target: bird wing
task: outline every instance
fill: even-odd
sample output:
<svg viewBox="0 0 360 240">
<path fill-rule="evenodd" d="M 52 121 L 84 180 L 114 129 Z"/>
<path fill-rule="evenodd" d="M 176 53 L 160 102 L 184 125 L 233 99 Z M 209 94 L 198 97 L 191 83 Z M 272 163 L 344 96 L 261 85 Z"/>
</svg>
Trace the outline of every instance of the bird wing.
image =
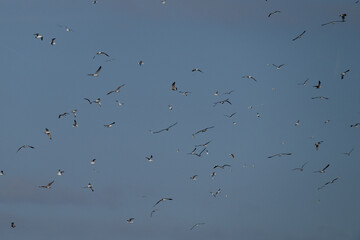
<svg viewBox="0 0 360 240">
<path fill-rule="evenodd" d="M 327 164 L 322 170 L 323 171 L 325 171 L 330 165 L 331 164 Z"/>
<path fill-rule="evenodd" d="M 95 73 L 95 74 L 99 73 L 100 69 L 101 71 L 102 66 L 99 66 L 99 67 Z"/>
<path fill-rule="evenodd" d="M 91 102 L 88 98 L 84 98 L 84 100 L 88 101 L 91 105 L 92 104 L 92 100 Z"/>
<path fill-rule="evenodd" d="M 52 181 L 46 185 L 48 186 L 46 187 L 50 187 L 54 182 L 54 180 Z"/>
</svg>

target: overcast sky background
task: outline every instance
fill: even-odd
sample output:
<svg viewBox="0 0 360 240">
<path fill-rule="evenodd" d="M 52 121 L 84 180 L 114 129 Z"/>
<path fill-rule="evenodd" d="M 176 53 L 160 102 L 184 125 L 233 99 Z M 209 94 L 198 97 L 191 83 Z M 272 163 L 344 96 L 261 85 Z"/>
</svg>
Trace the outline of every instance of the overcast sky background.
<svg viewBox="0 0 360 240">
<path fill-rule="evenodd" d="M 283 0 L 228 1 L 210 0 L 168 0 L 164 6 L 159 0 L 99 1 L 95 5 L 88 1 L 3 0 L 0 5 L 0 19 L 2 30 L 0 37 L 0 63 L 2 71 L 0 86 L 1 115 L 0 120 L 0 169 L 6 173 L 0 177 L 0 231 L 2 238 L 10 240 L 111 239 L 256 239 L 360 239 L 360 158 L 360 128 L 349 128 L 360 120 L 360 43 L 360 4 L 352 0 L 287 1 Z M 195 146 L 210 141 L 208 153 L 199 158 L 188 154 Z M 79 127 L 73 128 L 73 115 L 58 119 L 58 114 L 78 109 L 77 120 Z M 209 177 L 215 164 L 230 164 L 232 168 L 216 169 L 216 179 Z M 148 130 L 160 130 L 175 122 L 179 123 L 167 132 L 151 135 Z M 346 22 L 321 26 L 325 22 L 340 20 L 341 13 L 347 13 Z M 192 92 L 187 97 L 170 90 L 173 81 L 179 90 Z M 157 212 L 150 218 L 155 203 L 162 197 L 174 198 L 156 206 Z M 83 98 L 101 98 L 102 106 L 88 104 Z M 331 164 L 324 175 L 312 173 L 327 164 Z M 192 133 L 210 126 L 216 127 L 192 138 Z M 291 156 L 266 158 L 280 152 L 292 152 Z M 318 191 L 317 188 L 336 177 L 340 179 Z M 105 94 L 124 83 L 121 93 Z M 102 69 L 97 77 L 87 76 L 101 65 Z M 308 161 L 303 172 L 290 171 Z M 16 150 L 23 144 L 33 145 L 35 149 Z M 93 57 L 97 51 L 106 51 L 111 57 L 101 56 Z M 51 142 L 43 132 L 48 127 L 53 135 Z M 230 98 L 232 105 L 212 103 Z M 51 189 L 37 188 L 55 180 Z M 347 69 L 351 69 L 342 81 L 339 75 Z M 94 187 L 94 192 L 84 188 L 90 181 Z M 44 41 L 34 38 L 34 32 L 43 35 Z M 268 14 L 276 9 L 282 12 L 268 18 Z M 242 78 L 245 74 L 254 76 L 258 81 Z M 291 40 L 305 30 L 305 35 L 296 41 Z M 319 80 L 323 83 L 321 89 L 312 88 Z M 211 196 L 219 187 L 222 192 L 215 198 Z M 329 100 L 312 100 L 317 96 L 326 96 Z M 56 176 L 58 168 L 65 171 L 63 176 Z M 195 174 L 200 175 L 195 182 L 188 179 Z M 316 152 L 314 143 L 324 141 Z M 200 222 L 206 224 L 190 230 L 193 225 Z M 271 65 L 285 64 L 279 71 Z M 125 222 L 131 217 L 135 218 L 133 225 Z M 102 126 L 114 121 L 112 129 Z M 350 157 L 342 154 L 354 148 Z M 51 38 L 56 38 L 56 45 L 50 46 Z M 93 158 L 97 158 L 95 166 L 89 164 Z M 306 86 L 297 85 L 309 78 Z M 154 161 L 150 163 L 145 159 L 151 155 Z M 190 72 L 196 67 L 204 72 Z M 230 120 L 223 115 L 234 113 Z M 16 228 L 10 228 L 10 222 L 15 222 Z M 115 100 L 125 103 L 120 108 Z M 65 25 L 73 30 L 66 33 Z M 140 67 L 137 63 L 141 60 L 145 63 Z M 223 94 L 234 89 L 231 95 Z M 236 154 L 233 160 L 228 153 Z"/>
</svg>

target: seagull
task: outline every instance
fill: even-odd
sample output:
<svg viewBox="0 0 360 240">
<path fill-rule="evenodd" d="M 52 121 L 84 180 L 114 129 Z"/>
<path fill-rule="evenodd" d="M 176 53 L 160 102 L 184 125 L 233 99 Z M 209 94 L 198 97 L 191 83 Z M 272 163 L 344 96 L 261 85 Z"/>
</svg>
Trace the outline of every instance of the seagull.
<svg viewBox="0 0 360 240">
<path fill-rule="evenodd" d="M 211 192 L 209 193 L 214 197 L 216 197 L 219 193 L 220 195 L 221 190 L 220 187 L 215 193 Z"/>
<path fill-rule="evenodd" d="M 214 95 L 217 96 L 218 96 L 219 92 L 217 91 L 215 91 Z"/>
<path fill-rule="evenodd" d="M 302 172 L 304 167 L 308 162 L 304 163 L 301 167 L 297 168 L 291 169 L 293 171 L 298 170 Z"/>
<path fill-rule="evenodd" d="M 193 137 L 197 134 L 206 132 L 209 128 L 210 129 L 214 128 L 214 126 L 210 126 L 212 127 L 209 127 L 202 129 L 198 131 L 191 135 L 193 136 Z"/>
<path fill-rule="evenodd" d="M 94 191 L 93 187 L 91 183 L 88 183 L 88 185 L 82 188 L 89 188 L 93 193 Z"/>
<path fill-rule="evenodd" d="M 325 173 L 325 171 L 330 165 L 331 164 L 327 164 L 323 169 L 318 171 L 314 171 L 314 173 Z"/>
<path fill-rule="evenodd" d="M 77 121 L 74 119 L 74 122 L 72 126 L 74 127 L 78 127 Z"/>
<path fill-rule="evenodd" d="M 134 218 L 131 218 L 127 220 L 126 219 L 127 223 L 133 223 L 134 222 Z"/>
<path fill-rule="evenodd" d="M 188 96 L 189 93 L 192 93 L 188 91 L 180 91 L 178 92 L 185 96 Z"/>
<path fill-rule="evenodd" d="M 343 153 L 344 155 L 349 156 L 350 156 L 354 149 L 352 148 L 349 152 Z"/>
<path fill-rule="evenodd" d="M 47 128 L 45 128 L 45 135 L 46 133 L 51 141 L 52 139 L 51 134 L 49 129 Z"/>
<path fill-rule="evenodd" d="M 46 185 L 42 186 L 38 186 L 41 188 L 43 188 L 50 189 L 52 184 L 54 183 L 54 180 L 52 181 Z"/>
<path fill-rule="evenodd" d="M 257 81 L 253 76 L 249 75 L 241 77 L 244 78 L 246 78 L 254 80 L 256 82 Z"/>
<path fill-rule="evenodd" d="M 211 176 L 212 179 L 214 179 L 216 175 L 216 172 L 212 172 L 210 176 Z"/>
<path fill-rule="evenodd" d="M 166 0 L 161 0 L 161 4 L 165 5 L 166 4 Z"/>
<path fill-rule="evenodd" d="M 74 117 L 75 119 L 77 115 L 77 109 L 73 109 L 75 110 L 72 110 L 72 113 Z"/>
<path fill-rule="evenodd" d="M 100 98 L 99 98 L 95 100 L 94 99 L 94 103 L 97 103 L 101 108 L 101 105 Z"/>
<path fill-rule="evenodd" d="M 28 148 L 34 149 L 36 148 L 30 145 L 24 145 L 20 147 L 19 147 L 17 151 L 18 153 L 21 149 Z"/>
<path fill-rule="evenodd" d="M 260 118 L 260 114 L 258 113 L 255 115 L 259 118 Z"/>
<path fill-rule="evenodd" d="M 339 15 L 342 19 L 342 22 L 345 22 L 345 18 L 347 15 L 348 14 L 344 13 Z"/>
<path fill-rule="evenodd" d="M 151 211 L 150 216 L 151 218 L 154 212 L 155 214 L 155 212 L 160 210 L 157 209 L 155 209 Z"/>
<path fill-rule="evenodd" d="M 38 33 L 34 33 L 36 34 L 32 34 L 34 35 L 36 39 L 40 39 L 43 40 L 43 36 Z"/>
<path fill-rule="evenodd" d="M 104 125 L 104 127 L 108 128 L 112 127 L 115 123 L 116 122 L 112 122 L 112 123 Z"/>
<path fill-rule="evenodd" d="M 231 153 L 227 155 L 232 156 L 230 157 L 235 158 L 235 155 Z"/>
<path fill-rule="evenodd" d="M 280 153 L 270 156 L 268 156 L 268 158 L 272 158 L 277 156 L 278 157 L 285 156 L 283 155 L 289 156 L 287 155 L 292 155 L 292 153 Z"/>
<path fill-rule="evenodd" d="M 171 125 L 166 128 L 162 129 L 158 131 L 152 132 L 154 131 L 150 130 L 149 129 L 150 133 L 155 134 L 159 133 L 163 131 L 170 131 L 168 130 L 179 123 L 177 122 L 175 122 L 175 123 Z"/>
<path fill-rule="evenodd" d="M 90 163 L 92 165 L 94 165 L 96 160 L 97 159 L 92 159 Z"/>
<path fill-rule="evenodd" d="M 212 141 L 209 141 L 203 144 L 195 145 L 195 147 L 201 146 L 206 147 L 207 147 L 207 145 Z"/>
<path fill-rule="evenodd" d="M 309 79 L 308 77 L 303 83 L 298 83 L 298 85 L 303 85 L 304 87 Z"/>
<path fill-rule="evenodd" d="M 89 102 L 89 104 L 92 104 L 92 101 L 90 99 L 86 98 L 83 99 Z"/>
<path fill-rule="evenodd" d="M 189 178 L 192 180 L 195 181 L 198 176 L 199 175 L 195 175 Z"/>
<path fill-rule="evenodd" d="M 346 73 L 350 71 L 350 69 L 347 70 L 342 73 L 341 74 L 341 79 L 345 79 L 344 78 L 346 74 Z"/>
<path fill-rule="evenodd" d="M 194 155 L 197 149 L 196 147 L 189 153 L 186 154 L 193 155 Z"/>
<path fill-rule="evenodd" d="M 270 17 L 271 17 L 271 16 L 276 14 L 281 12 L 277 10 L 273 12 L 272 12 L 267 16 Z"/>
<path fill-rule="evenodd" d="M 193 72 L 197 71 L 202 73 L 202 70 L 198 69 L 200 68 L 195 68 L 191 70 L 193 71 L 191 72 Z"/>
<path fill-rule="evenodd" d="M 356 129 L 359 125 L 360 127 L 360 123 L 354 123 L 356 124 L 351 124 L 350 127 L 355 127 Z"/>
<path fill-rule="evenodd" d="M 175 87 L 175 82 L 173 82 L 172 85 L 171 89 L 172 91 L 176 91 L 177 89 L 177 87 Z"/>
<path fill-rule="evenodd" d="M 51 45 L 55 45 L 56 44 L 55 39 L 56 41 L 56 38 L 52 38 L 50 43 Z"/>
<path fill-rule="evenodd" d="M 109 95 L 113 93 L 118 93 L 119 92 L 121 88 L 125 86 L 125 84 L 121 84 L 123 85 L 118 86 L 116 89 L 111 91 L 106 94 L 107 95 Z"/>
<path fill-rule="evenodd" d="M 231 167 L 231 165 L 227 164 L 225 164 L 221 166 L 220 165 L 216 165 L 212 168 L 214 169 L 219 168 L 224 169 L 226 167 Z"/>
<path fill-rule="evenodd" d="M 229 95 L 234 92 L 234 90 L 230 90 L 230 91 L 224 93 L 225 95 Z"/>
<path fill-rule="evenodd" d="M 195 153 L 193 154 L 199 157 L 201 157 L 201 155 L 206 149 L 205 147 L 201 152 L 197 154 L 198 153 Z"/>
<path fill-rule="evenodd" d="M 67 32 L 74 31 L 68 27 L 65 27 L 66 32 Z"/>
<path fill-rule="evenodd" d="M 141 59 L 138 63 L 139 66 L 141 67 L 144 63 Z"/>
<path fill-rule="evenodd" d="M 124 103 L 119 102 L 121 101 L 116 100 L 116 102 L 117 102 L 119 107 L 121 107 Z"/>
<path fill-rule="evenodd" d="M 318 99 L 323 100 L 327 100 L 330 98 L 322 96 L 318 96 L 316 97 L 312 97 L 312 99 Z"/>
<path fill-rule="evenodd" d="M 150 162 L 154 161 L 153 160 L 153 155 L 150 155 L 150 157 L 144 157 Z"/>
<path fill-rule="evenodd" d="M 100 51 L 96 53 L 97 54 L 93 56 L 93 58 L 94 60 L 96 56 L 99 55 L 104 55 L 108 57 L 110 57 L 106 52 Z"/>
<path fill-rule="evenodd" d="M 11 222 L 10 226 L 11 228 L 15 228 L 16 226 L 14 222 Z"/>
<path fill-rule="evenodd" d="M 333 179 L 332 180 L 327 182 L 322 186 L 317 189 L 318 190 L 319 190 L 325 187 L 326 185 L 334 183 L 335 181 L 339 179 L 339 177 L 337 177 Z"/>
<path fill-rule="evenodd" d="M 169 110 L 173 110 L 173 107 L 170 105 L 168 105 Z"/>
<path fill-rule="evenodd" d="M 227 114 L 223 115 L 230 119 L 237 113 L 235 112 L 229 115 L 225 115 Z"/>
<path fill-rule="evenodd" d="M 64 117 L 68 115 L 70 113 L 64 112 L 66 113 L 59 114 L 58 116 L 59 120 L 61 117 Z"/>
<path fill-rule="evenodd" d="M 284 64 L 278 65 L 278 66 L 274 64 L 272 64 L 275 68 L 276 66 L 277 71 L 278 70 L 283 66 L 286 64 Z"/>
<path fill-rule="evenodd" d="M 190 230 L 193 230 L 195 227 L 206 224 L 204 223 L 197 223 L 191 227 Z"/>
<path fill-rule="evenodd" d="M 317 150 L 319 149 L 319 145 L 324 141 L 320 141 L 315 143 L 316 150 Z"/>
<path fill-rule="evenodd" d="M 89 76 L 98 77 L 98 73 L 99 73 L 102 67 L 103 66 L 99 66 L 99 67 L 95 73 L 93 74 L 88 74 Z"/>
<path fill-rule="evenodd" d="M 295 124 L 295 126 L 299 126 L 300 122 L 300 120 L 298 120 Z"/>
<path fill-rule="evenodd" d="M 5 174 L 3 170 L 0 171 L 0 176 L 4 176 Z"/>
<path fill-rule="evenodd" d="M 162 198 L 158 201 L 157 201 L 153 207 L 154 207 L 158 204 L 163 201 L 170 200 L 174 200 L 171 198 Z"/>
<path fill-rule="evenodd" d="M 323 122 L 326 124 L 330 122 L 330 121 L 331 120 L 327 120 Z"/>
<path fill-rule="evenodd" d="M 97 2 L 97 0 L 95 0 L 91 2 L 93 3 L 91 4 L 96 4 Z"/>
<path fill-rule="evenodd" d="M 63 171 L 59 169 L 57 173 L 58 176 L 62 176 L 64 172 L 65 171 Z"/>
<path fill-rule="evenodd" d="M 314 85 L 313 87 L 317 88 L 315 89 L 320 89 L 321 87 L 321 81 L 318 81 L 318 85 Z"/>
<path fill-rule="evenodd" d="M 217 104 L 222 104 L 227 103 L 231 105 L 233 104 L 229 101 L 229 98 L 227 98 L 227 99 L 216 102 L 213 104 L 214 108 Z"/>
<path fill-rule="evenodd" d="M 321 24 L 321 26 L 325 26 L 330 24 L 334 24 L 338 22 L 340 22 L 340 23 L 344 21 L 331 21 L 323 24 Z"/>
<path fill-rule="evenodd" d="M 291 40 L 294 41 L 300 38 L 304 35 L 306 31 L 304 30 L 301 34 L 297 36 L 293 39 Z"/>
</svg>

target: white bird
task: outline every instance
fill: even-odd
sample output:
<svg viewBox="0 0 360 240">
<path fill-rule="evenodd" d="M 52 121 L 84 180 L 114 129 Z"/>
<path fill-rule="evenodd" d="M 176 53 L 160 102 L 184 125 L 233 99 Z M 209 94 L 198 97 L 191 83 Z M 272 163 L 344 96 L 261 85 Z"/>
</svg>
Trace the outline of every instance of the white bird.
<svg viewBox="0 0 360 240">
<path fill-rule="evenodd" d="M 88 185 L 82 188 L 89 188 L 93 193 L 94 191 L 93 187 L 91 183 L 88 183 Z"/>
<path fill-rule="evenodd" d="M 94 74 L 88 74 L 89 76 L 98 77 L 99 73 L 102 68 L 102 66 L 99 66 L 99 67 Z"/>
<path fill-rule="evenodd" d="M 52 138 L 50 130 L 47 128 L 45 128 L 45 135 L 46 133 L 51 141 L 52 139 Z"/>
<path fill-rule="evenodd" d="M 34 35 L 36 39 L 40 39 L 43 40 L 43 36 L 38 33 L 34 33 L 36 34 L 32 34 Z"/>
<path fill-rule="evenodd" d="M 65 171 L 63 171 L 59 169 L 57 174 L 58 176 L 62 176 L 64 172 Z"/>
<path fill-rule="evenodd" d="M 163 201 L 170 200 L 174 200 L 171 198 L 162 198 L 158 201 L 157 201 L 153 207 L 154 207 L 158 204 Z"/>
<path fill-rule="evenodd" d="M 92 159 L 90 163 L 92 165 L 94 165 L 96 160 L 97 159 Z"/>
<path fill-rule="evenodd" d="M 115 123 L 116 122 L 112 122 L 112 123 L 104 125 L 107 129 L 108 128 L 112 127 Z"/>
<path fill-rule="evenodd" d="M 55 39 L 56 41 L 56 38 L 52 38 L 50 43 L 51 45 L 55 45 L 56 44 Z"/>
<path fill-rule="evenodd" d="M 4 176 L 5 174 L 3 170 L 0 171 L 0 176 Z"/>
</svg>

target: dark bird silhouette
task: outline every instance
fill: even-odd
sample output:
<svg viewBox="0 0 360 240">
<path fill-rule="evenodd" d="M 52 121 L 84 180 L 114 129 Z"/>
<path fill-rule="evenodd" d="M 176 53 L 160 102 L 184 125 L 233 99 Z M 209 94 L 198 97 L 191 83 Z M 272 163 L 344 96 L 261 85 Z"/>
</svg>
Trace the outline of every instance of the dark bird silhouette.
<svg viewBox="0 0 360 240">
<path fill-rule="evenodd" d="M 305 163 L 300 167 L 292 169 L 290 170 L 294 171 L 298 170 L 302 172 L 303 170 L 303 169 L 308 162 Z"/>
<path fill-rule="evenodd" d="M 267 157 L 269 158 L 278 157 L 292 155 L 292 153 L 280 153 L 270 156 Z"/>
<path fill-rule="evenodd" d="M 54 180 L 52 181 L 46 185 L 42 186 L 38 186 L 41 188 L 43 188 L 50 189 L 52 184 L 54 183 Z"/>
<path fill-rule="evenodd" d="M 326 182 L 323 186 L 317 188 L 319 189 L 316 190 L 319 190 L 323 188 L 327 185 L 329 184 L 333 184 L 334 182 L 340 178 L 341 177 L 337 177 L 335 178 L 330 181 Z"/>
<path fill-rule="evenodd" d="M 51 45 L 55 45 L 56 44 L 55 39 L 56 41 L 56 38 L 52 38 L 50 43 Z"/>
<path fill-rule="evenodd" d="M 350 127 L 358 128 L 356 127 L 360 126 L 360 123 L 354 123 L 356 124 L 351 124 Z"/>
<path fill-rule="evenodd" d="M 36 34 L 32 34 L 34 35 L 36 39 L 40 39 L 43 40 L 43 36 L 38 33 L 34 33 Z"/>
<path fill-rule="evenodd" d="M 109 95 L 113 93 L 118 93 L 119 92 L 121 88 L 125 86 L 125 84 L 121 84 L 123 85 L 118 86 L 116 89 L 111 91 L 106 94 L 107 95 Z"/>
<path fill-rule="evenodd" d="M 176 85 L 175 87 L 175 82 L 173 82 L 171 88 L 172 91 L 176 91 L 177 89 Z"/>
<path fill-rule="evenodd" d="M 323 169 L 318 171 L 314 171 L 314 173 L 325 173 L 325 171 L 330 165 L 331 164 L 327 164 Z"/>
<path fill-rule="evenodd" d="M 302 37 L 306 32 L 306 30 L 304 30 L 304 31 L 293 39 L 291 40 L 294 41 Z"/>
<path fill-rule="evenodd" d="M 213 126 L 209 127 L 208 127 L 200 130 L 192 134 L 193 137 L 198 134 L 200 133 L 204 133 L 205 132 L 209 129 L 211 129 L 215 127 Z"/>
<path fill-rule="evenodd" d="M 320 141 L 315 143 L 316 150 L 318 150 L 321 143 L 323 143 L 323 141 Z"/>
<path fill-rule="evenodd" d="M 92 74 L 88 74 L 89 76 L 98 77 L 99 73 L 102 68 L 102 66 L 98 66 L 100 67 L 96 70 L 96 72 Z"/>
<path fill-rule="evenodd" d="M 45 134 L 48 135 L 49 139 L 52 140 L 52 138 L 50 130 L 47 128 L 45 128 Z"/>
<path fill-rule="evenodd" d="M 202 73 L 202 70 L 198 69 L 200 68 L 195 68 L 191 70 L 193 71 L 191 72 L 193 72 L 197 71 Z"/>
<path fill-rule="evenodd" d="M 105 124 L 104 127 L 108 128 L 112 127 L 115 123 L 116 122 L 113 122 L 109 124 Z"/>
<path fill-rule="evenodd" d="M 199 225 L 203 225 L 206 223 L 197 223 L 191 227 L 190 230 L 192 230 L 196 227 L 201 226 Z"/>
<path fill-rule="evenodd" d="M 158 201 L 157 201 L 153 207 L 154 207 L 160 203 L 160 202 L 170 200 L 174 200 L 171 198 L 162 198 Z"/>
<path fill-rule="evenodd" d="M 246 78 L 254 80 L 256 82 L 257 81 L 253 76 L 249 75 L 241 77 L 244 78 Z"/>
<path fill-rule="evenodd" d="M 110 57 L 106 52 L 100 51 L 96 53 L 93 57 L 94 60 L 95 58 L 95 57 L 100 55 L 104 55 L 108 57 Z"/>
<path fill-rule="evenodd" d="M 141 59 L 138 63 L 139 66 L 141 67 L 144 63 Z"/>
<path fill-rule="evenodd" d="M 316 97 L 312 97 L 312 99 L 318 99 L 323 100 L 327 100 L 330 98 L 322 96 L 318 96 Z"/>
<path fill-rule="evenodd" d="M 15 228 L 16 226 L 14 222 L 11 222 L 10 226 L 11 228 Z"/>
<path fill-rule="evenodd" d="M 318 81 L 318 84 L 313 86 L 314 87 L 317 89 L 320 89 L 321 87 L 321 81 Z"/>
<path fill-rule="evenodd" d="M 298 83 L 298 85 L 303 85 L 304 87 L 309 79 L 308 78 L 302 83 Z"/>
<path fill-rule="evenodd" d="M 346 74 L 346 73 L 350 71 L 350 69 L 347 70 L 342 73 L 341 74 L 341 79 L 345 79 L 344 78 Z"/>
<path fill-rule="evenodd" d="M 221 166 L 220 165 L 216 165 L 212 168 L 214 169 L 219 168 L 224 169 L 226 167 L 231 167 L 231 165 L 227 164 L 225 164 Z"/>
<path fill-rule="evenodd" d="M 277 10 L 268 14 L 268 17 L 272 17 L 271 16 L 281 12 L 282 11 Z"/>
<path fill-rule="evenodd" d="M 24 145 L 20 147 L 17 149 L 17 153 L 18 152 L 22 149 L 29 148 L 34 149 L 36 148 L 30 145 Z"/>
<path fill-rule="evenodd" d="M 227 114 L 223 115 L 230 119 L 237 113 L 235 112 L 229 115 L 225 115 Z"/>
<path fill-rule="evenodd" d="M 349 156 L 350 156 L 354 149 L 353 148 L 348 152 L 343 153 L 344 155 Z"/>
<path fill-rule="evenodd" d="M 150 130 L 149 129 L 150 133 L 155 134 L 165 131 L 169 131 L 169 129 L 173 127 L 179 123 L 177 122 L 171 125 L 166 128 L 162 129 L 158 131 L 154 131 Z"/>
<path fill-rule="evenodd" d="M 61 117 L 64 117 L 68 115 L 70 113 L 64 112 L 66 113 L 59 114 L 58 116 L 59 120 Z"/>
<path fill-rule="evenodd" d="M 222 104 L 227 103 L 231 105 L 233 104 L 229 101 L 229 98 L 227 98 L 227 99 L 216 102 L 213 104 L 214 108 L 217 104 Z"/>
<path fill-rule="evenodd" d="M 277 71 L 278 70 L 283 66 L 286 64 L 281 64 L 277 66 L 278 65 L 272 64 L 275 68 L 276 66 Z"/>
<path fill-rule="evenodd" d="M 345 13 L 339 15 L 341 18 L 343 23 L 344 21 L 345 23 L 345 17 L 348 15 Z"/>
</svg>

